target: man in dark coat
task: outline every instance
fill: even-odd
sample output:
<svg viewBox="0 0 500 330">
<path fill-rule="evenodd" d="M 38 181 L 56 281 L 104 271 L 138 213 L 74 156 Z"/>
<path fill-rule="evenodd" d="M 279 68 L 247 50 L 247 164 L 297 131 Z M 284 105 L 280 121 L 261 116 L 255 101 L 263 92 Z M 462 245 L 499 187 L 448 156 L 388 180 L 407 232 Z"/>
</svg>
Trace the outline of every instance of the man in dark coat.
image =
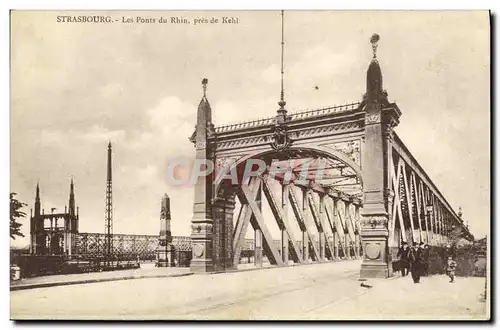
<svg viewBox="0 0 500 330">
<path fill-rule="evenodd" d="M 400 259 L 400 261 L 402 276 L 406 276 L 409 272 L 410 265 L 409 260 L 409 256 L 410 250 L 408 245 L 406 242 L 402 242 L 402 246 L 399 250 L 397 255 Z"/>
<path fill-rule="evenodd" d="M 413 243 L 413 248 L 410 250 L 409 257 L 412 278 L 414 282 L 415 283 L 419 283 L 421 274 L 422 274 L 422 255 L 423 253 L 416 242 Z"/>
</svg>

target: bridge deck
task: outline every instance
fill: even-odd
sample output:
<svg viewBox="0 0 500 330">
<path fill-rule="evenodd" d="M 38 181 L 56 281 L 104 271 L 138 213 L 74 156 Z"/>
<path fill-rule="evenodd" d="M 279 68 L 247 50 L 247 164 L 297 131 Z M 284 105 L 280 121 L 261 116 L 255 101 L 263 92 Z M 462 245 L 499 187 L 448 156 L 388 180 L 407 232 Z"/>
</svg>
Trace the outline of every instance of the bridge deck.
<svg viewBox="0 0 500 330">
<path fill-rule="evenodd" d="M 266 270 L 166 278 L 157 278 L 26 290 L 11 292 L 11 319 L 223 319 L 362 319 L 385 318 L 400 319 L 426 316 L 430 318 L 476 319 L 485 318 L 486 304 L 480 301 L 480 296 L 484 291 L 484 278 L 458 278 L 455 284 L 448 284 L 446 276 L 440 275 L 422 279 L 421 284 L 413 284 L 410 277 L 372 281 L 373 288 L 361 287 L 358 280 L 361 260 L 332 263 L 317 264 L 288 268 L 274 268 Z"/>
</svg>

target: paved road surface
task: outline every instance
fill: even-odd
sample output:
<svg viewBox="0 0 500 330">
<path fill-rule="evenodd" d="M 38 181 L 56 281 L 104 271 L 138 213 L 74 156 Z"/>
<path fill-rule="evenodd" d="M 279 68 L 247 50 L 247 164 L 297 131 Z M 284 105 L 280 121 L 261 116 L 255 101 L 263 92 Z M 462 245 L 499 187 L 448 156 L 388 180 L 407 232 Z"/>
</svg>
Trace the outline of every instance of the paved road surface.
<svg viewBox="0 0 500 330">
<path fill-rule="evenodd" d="M 413 291 L 413 283 L 407 278 L 373 282 L 375 287 L 368 289 L 360 286 L 358 279 L 360 260 L 325 264 L 211 275 L 193 275 L 185 277 L 142 279 L 35 289 L 11 292 L 11 318 L 18 319 L 215 319 L 353 319 L 384 309 L 384 303 L 389 310 L 405 315 L 406 310 L 404 302 L 408 302 L 408 297 L 396 294 L 395 299 L 388 299 L 396 292 L 411 292 L 411 297 L 420 301 L 425 298 Z M 439 311 L 469 319 L 484 310 L 484 303 L 478 303 L 472 292 L 480 290 L 481 278 L 470 287 L 469 294 L 455 297 L 451 286 L 446 287 L 448 293 L 445 298 L 435 302 L 431 307 L 448 306 L 449 310 Z M 425 291 L 448 283 L 442 276 L 423 280 L 420 285 Z M 447 299 L 465 299 L 461 305 L 454 303 L 448 304 Z M 457 289 L 466 284 L 459 279 L 456 284 Z M 429 311 L 424 308 L 419 311 L 424 313 Z"/>
</svg>

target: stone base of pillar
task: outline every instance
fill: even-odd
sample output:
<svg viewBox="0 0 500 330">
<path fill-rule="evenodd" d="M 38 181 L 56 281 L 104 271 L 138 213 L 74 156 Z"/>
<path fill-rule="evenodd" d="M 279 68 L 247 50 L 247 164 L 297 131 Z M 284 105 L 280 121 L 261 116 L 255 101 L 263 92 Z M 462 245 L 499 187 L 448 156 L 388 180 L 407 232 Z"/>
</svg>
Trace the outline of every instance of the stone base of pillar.
<svg viewBox="0 0 500 330">
<path fill-rule="evenodd" d="M 214 266 L 212 260 L 192 260 L 190 266 L 190 268 L 191 272 L 196 273 L 205 273 L 214 272 Z"/>
<path fill-rule="evenodd" d="M 156 265 L 158 267 L 174 267 L 174 257 L 171 244 L 167 246 L 161 246 L 158 251 L 158 259 Z"/>
<path fill-rule="evenodd" d="M 207 221 L 203 223 L 192 223 L 192 232 L 191 236 L 192 246 L 192 259 L 190 264 L 190 268 L 192 272 L 197 273 L 204 273 L 211 272 L 215 271 L 215 267 L 213 259 L 213 247 L 212 236 L 213 232 L 212 227 L 212 223 Z"/>
<path fill-rule="evenodd" d="M 383 262 L 378 262 L 368 261 L 364 260 L 361 266 L 360 275 L 361 278 L 387 278 L 391 276 L 392 276 L 392 270 L 390 273 L 389 269 L 389 265 L 387 263 Z"/>
<path fill-rule="evenodd" d="M 361 278 L 387 278 L 392 276 L 392 258 L 390 255 L 388 245 L 388 230 L 384 226 L 384 217 L 380 217 L 378 223 L 370 217 L 369 222 L 372 228 L 363 228 L 361 234 L 363 245 L 363 262 L 361 266 L 360 275 Z"/>
<path fill-rule="evenodd" d="M 165 246 L 160 246 L 157 251 L 157 259 L 156 266 L 159 267 L 168 267 L 168 261 L 167 257 L 166 248 Z"/>
</svg>

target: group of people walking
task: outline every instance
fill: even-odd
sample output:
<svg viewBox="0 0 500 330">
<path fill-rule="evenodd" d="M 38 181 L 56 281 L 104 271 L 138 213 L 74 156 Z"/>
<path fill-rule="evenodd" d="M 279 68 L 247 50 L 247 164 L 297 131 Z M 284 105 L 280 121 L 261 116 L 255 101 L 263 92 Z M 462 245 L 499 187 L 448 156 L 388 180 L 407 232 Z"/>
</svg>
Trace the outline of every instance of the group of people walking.
<svg viewBox="0 0 500 330">
<path fill-rule="evenodd" d="M 398 252 L 397 257 L 399 257 L 401 261 L 401 268 L 402 276 L 406 276 L 411 270 L 411 275 L 414 283 L 420 283 L 420 276 L 427 276 L 429 267 L 429 246 L 421 241 L 420 244 L 413 242 L 412 246 L 410 247 L 407 242 L 403 242 L 402 246 Z"/>
<path fill-rule="evenodd" d="M 397 255 L 400 259 L 402 276 L 406 276 L 410 271 L 414 283 L 420 283 L 420 276 L 428 276 L 429 272 L 429 265 L 430 247 L 426 244 L 422 242 L 418 243 L 414 242 L 411 247 L 406 242 L 402 242 L 402 246 L 399 250 Z M 452 284 L 455 278 L 455 271 L 457 264 L 453 259 L 449 244 L 446 248 L 446 253 L 448 256 L 446 262 L 446 273 L 449 277 Z"/>
</svg>

